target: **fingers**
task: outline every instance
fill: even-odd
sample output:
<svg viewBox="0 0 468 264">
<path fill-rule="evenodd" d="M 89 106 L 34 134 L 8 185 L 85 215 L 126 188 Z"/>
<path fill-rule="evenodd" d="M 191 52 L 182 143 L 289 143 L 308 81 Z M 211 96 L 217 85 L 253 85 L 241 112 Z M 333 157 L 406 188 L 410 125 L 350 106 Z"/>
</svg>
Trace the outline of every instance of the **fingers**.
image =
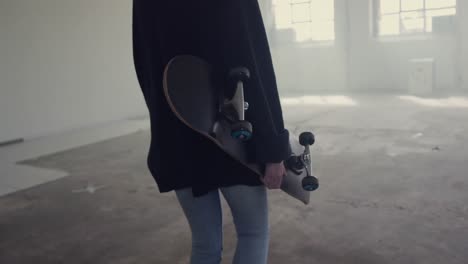
<svg viewBox="0 0 468 264">
<path fill-rule="evenodd" d="M 260 179 L 264 184 L 267 188 L 272 189 L 279 189 L 281 186 L 283 178 L 283 174 L 271 175 L 271 174 L 269 175 L 265 175 L 265 177 L 260 177 Z"/>
<path fill-rule="evenodd" d="M 266 165 L 266 168 L 264 177 L 260 177 L 260 179 L 265 185 L 267 187 L 270 189 L 278 189 L 281 187 L 283 178 L 286 172 L 286 170 L 283 163 L 279 163 L 270 163 Z"/>
</svg>

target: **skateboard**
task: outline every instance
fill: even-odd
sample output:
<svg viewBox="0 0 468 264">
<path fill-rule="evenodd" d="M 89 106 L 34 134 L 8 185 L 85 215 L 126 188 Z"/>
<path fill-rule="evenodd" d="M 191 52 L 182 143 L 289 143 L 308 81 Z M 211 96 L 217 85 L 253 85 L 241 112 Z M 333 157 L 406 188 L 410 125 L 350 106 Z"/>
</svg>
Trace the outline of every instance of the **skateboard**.
<svg viewBox="0 0 468 264">
<path fill-rule="evenodd" d="M 263 177 L 261 164 L 249 163 L 247 159 L 246 142 L 251 139 L 255 129 L 245 118 L 245 111 L 248 111 L 249 105 L 244 99 L 244 85 L 250 77 L 249 69 L 241 67 L 232 69 L 227 76 L 232 84 L 230 96 L 226 96 L 226 87 L 216 87 L 214 80 L 214 72 L 211 65 L 199 57 L 188 55 L 181 55 L 173 58 L 165 67 L 163 79 L 164 96 L 170 108 L 177 118 L 189 128 L 205 137 L 211 142 L 215 144 L 241 165 L 246 167 L 259 176 Z M 295 135 L 290 134 L 290 144 L 293 154 L 284 162 L 287 172 L 283 179 L 281 190 L 308 205 L 310 198 L 310 192 L 316 190 L 319 186 L 318 179 L 312 175 L 312 166 L 310 154 L 310 147 L 315 141 L 314 135 L 310 132 L 302 132 L 298 139 Z"/>
</svg>

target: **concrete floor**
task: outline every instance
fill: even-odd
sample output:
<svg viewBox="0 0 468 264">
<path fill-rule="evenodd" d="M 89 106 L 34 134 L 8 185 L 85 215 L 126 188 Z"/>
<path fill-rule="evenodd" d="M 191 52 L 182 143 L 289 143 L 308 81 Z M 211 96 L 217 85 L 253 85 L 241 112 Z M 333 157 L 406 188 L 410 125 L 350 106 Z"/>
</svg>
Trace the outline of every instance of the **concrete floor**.
<svg viewBox="0 0 468 264">
<path fill-rule="evenodd" d="M 407 263 L 444 264 L 468 263 L 468 98 L 433 100 L 409 97 L 381 96 L 347 96 L 311 97 L 284 99 L 283 108 L 287 127 L 294 132 L 309 130 L 316 132 L 317 142 L 313 149 L 316 175 L 321 178 L 321 189 L 313 194 L 311 204 L 306 207 L 277 190 L 269 192 L 271 241 L 270 246 L 270 264 L 295 263 L 357 263 L 361 264 L 388 263 Z M 145 164 L 150 133 L 146 130 L 26 161 L 20 164 L 68 172 L 69 176 L 5 196 L 0 199 L 0 263 L 187 263 L 190 252 L 190 235 L 187 223 L 173 193 L 159 194 Z M 234 227 L 227 204 L 223 199 L 224 219 L 224 263 L 230 263 L 236 243 Z"/>
<path fill-rule="evenodd" d="M 59 152 L 77 147 L 102 141 L 111 138 L 129 134 L 136 131 L 149 129 L 149 123 L 147 118 L 133 118 L 133 119 L 118 121 L 77 129 L 63 133 L 38 137 L 33 139 L 28 139 L 21 144 L 17 144 L 0 147 L 0 197 L 5 195 L 11 193 L 51 181 L 56 180 L 69 175 L 66 171 L 62 171 L 55 169 L 40 169 L 36 167 L 23 166 L 17 162 Z"/>
</svg>

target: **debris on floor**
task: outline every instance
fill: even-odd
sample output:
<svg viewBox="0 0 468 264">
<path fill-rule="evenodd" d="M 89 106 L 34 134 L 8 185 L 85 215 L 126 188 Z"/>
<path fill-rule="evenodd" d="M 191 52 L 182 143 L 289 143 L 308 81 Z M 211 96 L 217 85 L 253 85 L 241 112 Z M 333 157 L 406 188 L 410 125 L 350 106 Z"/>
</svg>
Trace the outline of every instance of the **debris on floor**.
<svg viewBox="0 0 468 264">
<path fill-rule="evenodd" d="M 96 186 L 92 184 L 88 183 L 88 185 L 84 188 L 71 191 L 74 193 L 82 193 L 86 192 L 92 194 L 93 194 L 97 191 L 101 189 L 105 188 L 107 187 L 103 185 L 99 186 Z"/>
<path fill-rule="evenodd" d="M 439 146 L 436 146 L 431 149 L 434 151 L 440 151 L 441 150 Z"/>
</svg>

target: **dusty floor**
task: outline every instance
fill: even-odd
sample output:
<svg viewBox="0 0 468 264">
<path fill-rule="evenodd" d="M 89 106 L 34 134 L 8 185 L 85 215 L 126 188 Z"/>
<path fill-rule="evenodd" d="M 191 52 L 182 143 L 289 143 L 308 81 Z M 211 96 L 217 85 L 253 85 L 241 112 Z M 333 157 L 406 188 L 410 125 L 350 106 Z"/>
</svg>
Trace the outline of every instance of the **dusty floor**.
<svg viewBox="0 0 468 264">
<path fill-rule="evenodd" d="M 335 96 L 331 97 L 311 97 L 285 101 L 283 107 L 287 127 L 293 132 L 311 130 L 315 132 L 318 142 L 313 148 L 316 175 L 321 178 L 321 189 L 312 195 L 312 202 L 307 208 L 278 191 L 269 191 L 271 231 L 270 264 L 297 263 L 357 263 L 361 264 L 386 263 L 414 263 L 437 264 L 468 263 L 468 99 L 429 100 L 410 98 L 361 96 L 355 97 Z M 0 198 L 0 263 L 168 263 L 186 263 L 190 252 L 190 237 L 189 228 L 173 193 L 159 194 L 145 164 L 149 138 L 147 130 L 23 162 L 29 166 L 52 168 L 68 172 L 70 176 Z M 235 248 L 235 232 L 227 205 L 223 199 L 224 217 L 224 263 L 229 263 Z"/>
</svg>

